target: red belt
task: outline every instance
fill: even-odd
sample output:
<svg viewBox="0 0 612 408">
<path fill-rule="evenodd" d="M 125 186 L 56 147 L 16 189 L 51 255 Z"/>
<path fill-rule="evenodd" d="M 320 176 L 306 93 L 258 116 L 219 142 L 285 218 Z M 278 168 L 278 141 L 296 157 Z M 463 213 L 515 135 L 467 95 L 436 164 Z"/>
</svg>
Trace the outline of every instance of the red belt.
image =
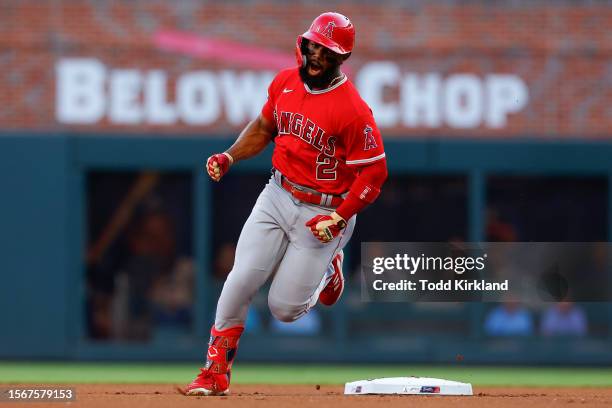
<svg viewBox="0 0 612 408">
<path fill-rule="evenodd" d="M 303 202 L 328 207 L 337 207 L 341 205 L 344 200 L 341 196 L 321 193 L 295 184 L 289 181 L 286 177 L 281 175 L 281 186 L 295 198 Z"/>
</svg>

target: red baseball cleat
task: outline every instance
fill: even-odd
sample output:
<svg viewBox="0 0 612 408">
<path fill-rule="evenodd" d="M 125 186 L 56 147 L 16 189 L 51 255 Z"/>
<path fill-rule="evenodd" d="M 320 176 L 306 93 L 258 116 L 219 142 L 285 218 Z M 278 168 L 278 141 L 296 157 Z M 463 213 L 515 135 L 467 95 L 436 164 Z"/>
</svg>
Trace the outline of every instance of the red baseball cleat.
<svg viewBox="0 0 612 408">
<path fill-rule="evenodd" d="M 325 287 L 319 295 L 319 302 L 327 306 L 332 306 L 338 301 L 342 294 L 344 289 L 344 277 L 342 271 L 342 267 L 344 256 L 343 250 L 341 250 L 334 258 L 328 268 L 326 275 L 326 279 L 329 279 Z"/>
<path fill-rule="evenodd" d="M 224 395 L 229 393 L 229 374 L 215 374 L 204 368 L 200 368 L 200 374 L 185 388 L 185 395 L 192 396 Z"/>
<path fill-rule="evenodd" d="M 184 395 L 191 396 L 228 395 L 229 391 L 232 364 L 236 354 L 240 337 L 244 329 L 242 326 L 238 326 L 223 330 L 218 330 L 213 326 L 211 329 L 211 335 L 207 352 L 205 367 L 200 369 L 200 373 L 183 391 Z"/>
</svg>

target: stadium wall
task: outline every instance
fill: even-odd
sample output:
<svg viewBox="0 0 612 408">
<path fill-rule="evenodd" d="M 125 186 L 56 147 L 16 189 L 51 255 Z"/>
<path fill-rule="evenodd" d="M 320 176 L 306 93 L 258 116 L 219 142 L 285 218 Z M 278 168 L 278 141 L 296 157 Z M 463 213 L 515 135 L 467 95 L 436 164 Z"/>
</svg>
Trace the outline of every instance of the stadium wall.
<svg viewBox="0 0 612 408">
<path fill-rule="evenodd" d="M 0 287 L 0 358 L 135 359 L 199 359 L 209 330 L 206 322 L 214 303 L 208 295 L 212 284 L 206 274 L 211 262 L 211 186 L 201 169 L 202 157 L 225 146 L 227 139 L 121 137 L 104 135 L 87 135 L 4 134 L 0 138 L 0 179 L 1 193 L 0 268 L 4 282 Z M 98 169 L 111 170 L 137 169 L 185 170 L 193 173 L 195 254 L 197 275 L 195 312 L 194 341 L 187 344 L 169 343 L 141 345 L 96 343 L 84 338 L 83 306 L 85 287 L 83 265 L 86 223 L 84 215 L 85 172 Z M 241 355 L 245 360 L 279 361 L 298 360 L 448 362 L 455 358 L 454 350 L 460 350 L 474 363 L 558 363 L 595 364 L 612 363 L 611 331 L 607 338 L 552 341 L 539 339 L 492 341 L 476 334 L 474 338 L 451 339 L 422 337 L 415 333 L 407 338 L 390 339 L 375 333 L 368 339 L 352 340 L 346 328 L 346 315 L 340 307 L 332 313 L 336 329 L 330 336 L 302 339 L 297 353 L 294 339 L 255 337 L 244 344 Z M 598 175 L 608 178 L 608 238 L 612 230 L 612 144 L 599 142 L 567 142 L 552 144 L 535 140 L 482 142 L 447 140 L 388 141 L 390 175 L 408 174 L 466 174 L 469 180 L 468 210 L 469 240 L 483 240 L 484 180 L 488 174 Z M 239 173 L 268 171 L 270 151 L 235 168 Z M 476 318 L 482 314 L 482 305 L 473 304 L 467 309 L 465 319 Z M 595 305 L 610 325 L 610 304 Z M 384 310 L 384 304 L 372 308 Z M 364 348 L 371 350 L 364 356 Z"/>
</svg>

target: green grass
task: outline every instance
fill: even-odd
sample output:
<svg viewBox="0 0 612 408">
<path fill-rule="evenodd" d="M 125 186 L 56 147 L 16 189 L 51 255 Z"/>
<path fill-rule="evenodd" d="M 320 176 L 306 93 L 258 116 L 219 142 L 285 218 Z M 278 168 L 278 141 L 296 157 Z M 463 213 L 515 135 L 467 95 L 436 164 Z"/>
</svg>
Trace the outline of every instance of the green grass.
<svg viewBox="0 0 612 408">
<path fill-rule="evenodd" d="M 550 368 L 528 367 L 410 366 L 334 365 L 258 365 L 245 363 L 235 365 L 233 375 L 233 384 L 254 384 L 258 383 L 281 384 L 342 384 L 346 382 L 360 379 L 416 375 L 414 376 L 434 377 L 469 382 L 477 386 L 612 386 L 612 368 Z M 181 384 L 189 382 L 198 371 L 195 364 L 175 363 L 170 364 L 156 363 L 64 363 L 0 362 L 0 383 L 68 383 L 72 384 L 85 383 L 172 383 Z"/>
</svg>

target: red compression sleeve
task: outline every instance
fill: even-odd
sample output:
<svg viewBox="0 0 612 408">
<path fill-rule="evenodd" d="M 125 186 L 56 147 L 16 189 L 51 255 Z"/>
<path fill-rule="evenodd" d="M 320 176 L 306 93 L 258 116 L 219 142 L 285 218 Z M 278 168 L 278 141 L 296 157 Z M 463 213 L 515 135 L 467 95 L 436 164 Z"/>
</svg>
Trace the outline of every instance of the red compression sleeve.
<svg viewBox="0 0 612 408">
<path fill-rule="evenodd" d="M 386 158 L 369 165 L 362 167 L 358 175 L 352 184 L 347 196 L 342 204 L 336 209 L 336 213 L 344 219 L 348 221 L 351 217 L 361 211 L 368 205 L 374 202 L 380 193 L 381 188 L 388 175 L 386 163 Z"/>
</svg>

